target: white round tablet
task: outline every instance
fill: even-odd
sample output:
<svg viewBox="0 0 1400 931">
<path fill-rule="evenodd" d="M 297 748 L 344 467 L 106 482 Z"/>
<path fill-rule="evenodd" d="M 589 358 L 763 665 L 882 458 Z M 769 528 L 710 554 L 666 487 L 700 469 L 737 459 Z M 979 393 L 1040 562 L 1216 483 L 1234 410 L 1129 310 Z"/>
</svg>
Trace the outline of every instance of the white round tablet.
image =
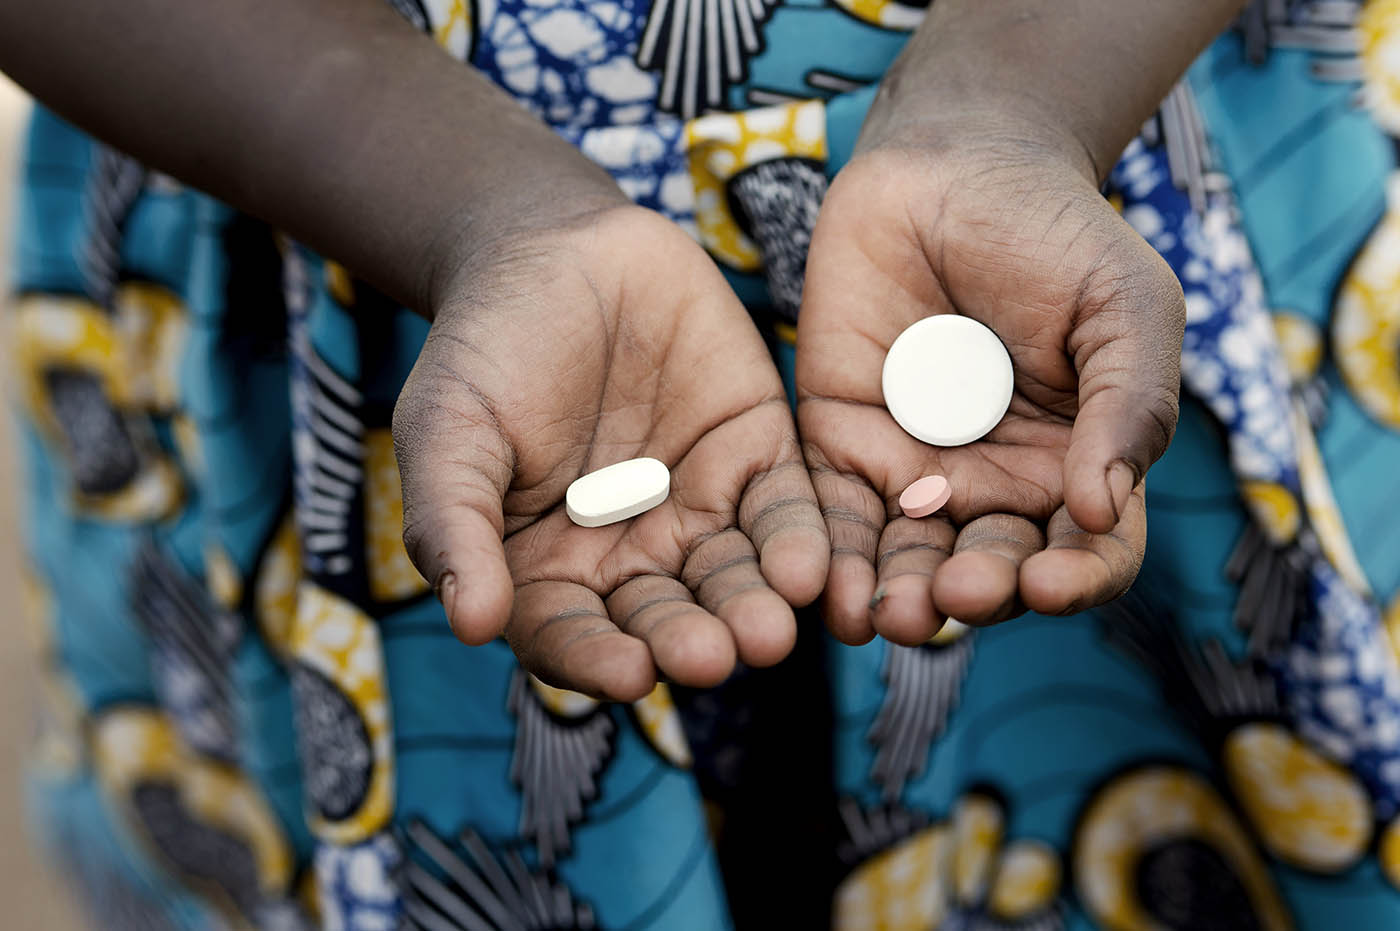
<svg viewBox="0 0 1400 931">
<path fill-rule="evenodd" d="M 885 405 L 898 424 L 913 437 L 935 446 L 959 446 L 981 438 L 998 424 L 1008 408 L 1013 390 L 1013 370 L 1009 353 L 992 330 L 970 318 L 954 313 L 925 317 L 902 332 L 890 348 L 883 365 L 882 386 Z"/>
<path fill-rule="evenodd" d="M 581 477 L 570 484 L 566 492 L 566 514 L 576 524 L 586 527 L 600 527 L 636 516 L 664 502 L 669 495 L 670 475 L 667 466 L 657 459 L 648 457 L 628 460 L 610 465 Z"/>
</svg>

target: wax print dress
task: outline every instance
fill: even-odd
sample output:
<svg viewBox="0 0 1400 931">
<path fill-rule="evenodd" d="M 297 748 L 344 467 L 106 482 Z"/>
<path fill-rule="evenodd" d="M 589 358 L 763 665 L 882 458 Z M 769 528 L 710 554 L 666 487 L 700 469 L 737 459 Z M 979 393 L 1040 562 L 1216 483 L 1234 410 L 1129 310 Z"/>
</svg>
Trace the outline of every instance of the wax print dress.
<svg viewBox="0 0 1400 931">
<path fill-rule="evenodd" d="M 504 642 L 470 649 L 451 638 L 440 607 L 405 555 L 389 414 L 427 325 L 300 245 L 37 112 L 27 143 L 9 326 L 26 511 L 25 601 L 46 699 L 28 783 L 35 830 L 104 929 L 719 929 L 1391 929 L 1400 927 L 1400 198 L 1391 133 L 1400 133 L 1400 2 L 1259 0 L 1200 58 L 1125 152 L 1104 194 L 1177 271 L 1187 296 L 1181 428 L 1148 485 L 1149 551 L 1140 582 L 1122 602 L 1071 618 L 1031 617 L 977 632 L 954 622 L 925 646 L 837 646 L 809 623 L 793 660 L 704 692 L 662 687 L 636 704 L 608 706 L 545 686 L 519 670 Z M 925 10 L 889 0 L 392 0 L 430 42 L 489 76 L 615 177 L 628 195 L 693 232 L 752 309 L 789 380 L 806 245 L 826 184 L 847 159 L 876 84 Z"/>
</svg>

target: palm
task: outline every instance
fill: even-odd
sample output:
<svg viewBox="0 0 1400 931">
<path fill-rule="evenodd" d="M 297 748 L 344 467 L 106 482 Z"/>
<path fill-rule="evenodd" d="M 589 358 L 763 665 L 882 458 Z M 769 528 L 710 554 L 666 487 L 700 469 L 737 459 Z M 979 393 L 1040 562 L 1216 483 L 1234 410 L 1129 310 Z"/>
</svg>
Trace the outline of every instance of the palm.
<svg viewBox="0 0 1400 931">
<path fill-rule="evenodd" d="M 1140 494 L 1118 503 L 1105 479 L 1104 439 L 1090 428 L 1087 444 L 1073 444 L 1081 400 L 1094 394 L 1095 354 L 1099 372 L 1162 360 L 1134 359 L 1136 347 L 1123 331 L 1115 283 L 1141 265 L 1143 283 L 1159 282 L 1162 269 L 1138 238 L 1121 236 L 1120 222 L 1095 191 L 1015 168 L 958 170 L 905 157 L 854 161 L 832 188 L 813 239 L 798 344 L 799 423 L 835 547 L 828 592 L 828 620 L 843 639 L 860 640 L 877 631 L 905 643 L 924 639 L 949 613 L 973 622 L 998 621 L 1030 607 L 1055 613 L 1100 601 L 1125 587 L 1140 563 L 1143 528 Z M 962 313 L 990 326 L 1006 344 L 1015 368 L 1015 388 L 1008 414 L 990 434 L 965 446 L 939 449 L 919 442 L 901 430 L 884 408 L 880 378 L 885 354 L 896 337 L 916 320 L 937 313 Z M 931 472 L 947 476 L 954 492 L 942 518 L 916 521 L 900 517 L 893 501 L 910 482 Z M 1070 510 L 1100 534 L 1087 534 L 1070 516 Z M 864 606 L 879 589 L 873 613 Z"/>
<path fill-rule="evenodd" d="M 554 683 L 616 698 L 636 697 L 650 688 L 656 669 L 681 682 L 708 685 L 726 676 L 737 658 L 752 664 L 770 664 L 787 653 L 796 631 L 788 603 L 814 599 L 825 575 L 825 540 L 778 376 L 751 322 L 699 248 L 661 220 L 626 210 L 585 236 L 517 257 L 475 277 L 470 309 L 434 331 L 416 369 L 410 397 L 429 400 L 432 411 L 417 413 L 461 457 L 427 466 L 482 475 L 499 496 L 500 529 L 516 595 L 506 635 L 525 666 Z M 632 520 L 601 528 L 578 528 L 563 512 L 564 493 L 572 481 L 603 466 L 642 455 L 658 458 L 672 469 L 672 493 L 664 504 Z M 598 240 L 626 257 L 626 282 L 592 251 Z"/>
</svg>

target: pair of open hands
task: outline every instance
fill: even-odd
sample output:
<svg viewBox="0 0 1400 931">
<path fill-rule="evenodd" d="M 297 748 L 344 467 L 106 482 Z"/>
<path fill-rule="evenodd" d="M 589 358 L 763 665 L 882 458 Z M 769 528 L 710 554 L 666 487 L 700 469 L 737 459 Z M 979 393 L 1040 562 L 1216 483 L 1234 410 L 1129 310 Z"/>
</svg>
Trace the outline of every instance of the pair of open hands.
<svg viewBox="0 0 1400 931">
<path fill-rule="evenodd" d="M 689 685 L 718 684 L 739 661 L 759 667 L 783 659 L 797 636 L 793 610 L 825 593 L 826 623 L 841 641 L 859 644 L 878 634 L 905 645 L 925 641 L 949 615 L 971 624 L 997 623 L 1023 611 L 1067 614 L 1112 599 L 1132 583 L 1146 544 L 1142 476 L 1167 445 L 1175 426 L 1183 301 L 1174 274 L 1072 165 L 1049 158 L 1007 159 L 1004 153 L 886 146 L 863 151 L 843 169 L 826 197 L 811 245 L 797 342 L 797 423 L 762 338 L 708 255 L 682 231 L 656 214 L 626 205 L 598 210 L 566 229 L 504 238 L 463 265 L 398 402 L 394 431 L 403 481 L 406 545 L 419 570 L 436 585 L 456 635 L 473 644 L 504 634 L 523 665 L 548 683 L 616 700 L 641 698 L 661 676 Z M 1003 422 L 980 441 L 958 448 L 932 448 L 903 433 L 882 405 L 881 369 L 888 346 L 913 321 L 938 313 L 961 313 L 989 325 L 1009 348 L 1015 369 L 1015 393 Z M 658 458 L 672 469 L 672 493 L 664 504 L 630 521 L 594 530 L 577 527 L 564 514 L 563 495 L 573 479 L 605 465 L 642 455 Z M 953 497 L 939 517 L 903 518 L 895 501 L 909 482 L 932 472 L 948 477 Z"/>
</svg>

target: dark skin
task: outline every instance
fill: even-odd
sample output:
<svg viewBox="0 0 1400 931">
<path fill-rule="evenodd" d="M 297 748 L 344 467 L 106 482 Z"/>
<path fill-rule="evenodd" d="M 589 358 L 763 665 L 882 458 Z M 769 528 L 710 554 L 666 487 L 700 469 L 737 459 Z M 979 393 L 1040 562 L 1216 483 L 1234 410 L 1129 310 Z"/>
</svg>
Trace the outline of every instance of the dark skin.
<svg viewBox="0 0 1400 931">
<path fill-rule="evenodd" d="M 798 337 L 799 428 L 834 546 L 824 605 L 828 626 L 843 641 L 860 644 L 877 634 L 907 645 L 925 641 L 951 616 L 972 624 L 997 623 L 1027 610 L 1066 615 L 1111 599 L 1128 588 L 1142 564 L 1146 535 L 1142 480 L 1175 431 L 1184 302 L 1174 274 L 1097 192 L 1107 170 L 1198 49 L 1228 23 L 1239 3 L 1196 3 L 1190 9 L 1147 3 L 939 0 L 887 76 L 862 131 L 857 151 L 827 194 L 812 241 Z M 884 354 L 902 330 L 925 315 L 958 312 L 988 324 L 1006 343 L 1015 367 L 1015 390 L 1008 414 L 988 436 L 962 447 L 940 450 L 903 433 L 884 408 L 879 377 Z M 953 497 L 938 517 L 903 518 L 896 498 L 917 477 L 935 473 L 949 477 Z"/>
<path fill-rule="evenodd" d="M 1170 274 L 1099 198 L 1092 183 L 1235 4 L 1204 2 L 1188 13 L 1143 0 L 1062 4 L 940 0 L 891 73 L 863 132 L 859 152 L 831 189 L 812 247 L 798 357 L 806 463 L 773 365 L 742 308 L 701 248 L 655 216 L 628 206 L 609 178 L 493 86 L 408 27 L 379 0 L 240 0 L 208 5 L 139 0 L 115 4 L 0 4 L 0 66 L 70 120 L 138 157 L 288 231 L 434 320 L 428 341 L 397 405 L 394 427 L 405 496 L 405 541 L 418 569 L 436 585 L 455 633 L 470 644 L 504 634 L 526 667 L 553 684 L 623 701 L 645 695 L 659 676 L 700 686 L 723 680 L 738 659 L 761 666 L 785 656 L 796 634 L 792 610 L 827 590 L 827 618 L 839 638 L 857 643 L 877 631 L 905 643 L 926 638 L 948 613 L 973 621 L 1086 607 L 1122 591 L 1138 570 L 1144 536 L 1140 479 L 1172 433 L 1181 297 Z M 979 444 L 943 452 L 910 440 L 878 405 L 878 359 L 901 328 L 928 313 L 952 311 L 982 318 L 1008 342 L 1019 374 L 1011 418 Z M 576 477 L 615 460 L 653 454 L 673 467 L 673 495 L 665 505 L 627 524 L 584 532 L 562 514 L 563 489 Z M 931 470 L 949 475 L 955 490 L 946 519 L 904 520 L 890 506 L 903 484 Z"/>
</svg>

